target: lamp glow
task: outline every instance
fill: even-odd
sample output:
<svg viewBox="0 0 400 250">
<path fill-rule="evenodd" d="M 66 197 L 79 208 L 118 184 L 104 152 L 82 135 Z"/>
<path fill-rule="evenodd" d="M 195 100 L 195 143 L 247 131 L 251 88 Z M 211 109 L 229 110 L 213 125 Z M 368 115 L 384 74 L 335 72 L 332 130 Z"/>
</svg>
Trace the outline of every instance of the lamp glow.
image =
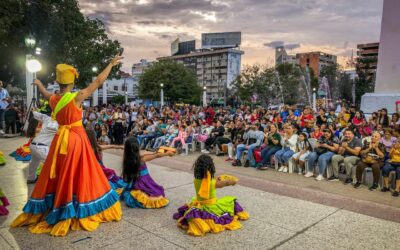
<svg viewBox="0 0 400 250">
<path fill-rule="evenodd" d="M 34 59 L 31 59 L 26 62 L 26 66 L 29 72 L 34 73 L 35 73 L 41 70 L 42 69 L 42 65 L 41 64 L 38 60 Z"/>
</svg>

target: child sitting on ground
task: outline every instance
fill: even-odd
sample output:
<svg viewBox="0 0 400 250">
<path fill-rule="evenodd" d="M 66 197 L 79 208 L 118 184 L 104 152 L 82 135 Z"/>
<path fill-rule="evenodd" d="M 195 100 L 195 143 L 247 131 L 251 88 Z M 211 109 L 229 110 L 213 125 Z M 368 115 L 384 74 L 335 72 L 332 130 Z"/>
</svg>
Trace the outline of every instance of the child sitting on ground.
<svg viewBox="0 0 400 250">
<path fill-rule="evenodd" d="M 153 153 L 142 155 L 140 155 L 140 148 L 136 137 L 130 137 L 125 141 L 122 171 L 123 179 L 127 184 L 122 193 L 121 197 L 125 202 L 128 207 L 135 208 L 161 208 L 166 206 L 169 204 L 169 200 L 165 198 L 164 188 L 156 183 L 151 177 L 145 163 L 154 159 L 166 156 L 174 156 L 173 152 L 169 151 L 165 153 Z"/>
<path fill-rule="evenodd" d="M 179 208 L 177 213 L 174 214 L 173 218 L 178 220 L 178 226 L 184 229 L 187 229 L 187 233 L 194 236 L 202 236 L 209 232 L 218 233 L 225 230 L 236 230 L 241 228 L 242 226 L 238 220 L 246 220 L 250 217 L 237 202 L 235 197 L 227 196 L 217 199 L 216 192 L 216 188 L 222 188 L 226 186 L 235 185 L 236 181 L 232 179 L 227 179 L 222 177 L 214 178 L 215 172 L 215 168 L 214 163 L 211 157 L 207 155 L 200 155 L 193 166 L 194 172 L 194 184 L 196 195 L 190 203 Z"/>
</svg>

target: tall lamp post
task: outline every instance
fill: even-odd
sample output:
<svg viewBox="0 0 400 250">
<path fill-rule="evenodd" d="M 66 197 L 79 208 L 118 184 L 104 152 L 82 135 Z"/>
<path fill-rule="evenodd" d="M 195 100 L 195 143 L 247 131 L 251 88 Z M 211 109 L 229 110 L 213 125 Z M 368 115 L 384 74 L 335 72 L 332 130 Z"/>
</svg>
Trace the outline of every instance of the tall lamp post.
<svg viewBox="0 0 400 250">
<path fill-rule="evenodd" d="M 203 88 L 203 107 L 206 107 L 207 105 L 207 93 L 206 92 L 207 88 L 205 85 Z"/>
<path fill-rule="evenodd" d="M 31 104 L 29 102 L 33 99 L 34 95 L 34 89 L 31 84 L 32 84 L 34 77 L 32 73 L 28 69 L 28 67 L 26 67 L 26 85 L 27 95 L 26 97 L 27 105 Z M 36 42 L 35 38 L 31 35 L 30 35 L 25 38 L 25 44 L 28 49 L 28 53 L 26 55 L 26 66 L 28 65 L 28 61 L 32 59 L 33 59 L 33 57 L 31 53 L 36 44 Z"/>
<path fill-rule="evenodd" d="M 164 84 L 162 83 L 160 83 L 160 89 L 161 87 L 160 94 L 160 99 L 161 97 L 160 105 L 161 109 L 164 105 L 164 94 L 163 90 Z"/>
<path fill-rule="evenodd" d="M 316 112 L 317 111 L 316 106 L 316 88 L 313 88 L 313 110 Z"/>
<path fill-rule="evenodd" d="M 98 104 L 98 89 L 96 89 L 93 93 L 92 97 L 93 103 L 92 101 L 93 106 L 97 106 Z M 98 73 L 98 68 L 95 66 L 93 66 L 92 69 L 93 74 L 92 81 L 94 81 L 96 77 L 97 71 Z"/>
</svg>

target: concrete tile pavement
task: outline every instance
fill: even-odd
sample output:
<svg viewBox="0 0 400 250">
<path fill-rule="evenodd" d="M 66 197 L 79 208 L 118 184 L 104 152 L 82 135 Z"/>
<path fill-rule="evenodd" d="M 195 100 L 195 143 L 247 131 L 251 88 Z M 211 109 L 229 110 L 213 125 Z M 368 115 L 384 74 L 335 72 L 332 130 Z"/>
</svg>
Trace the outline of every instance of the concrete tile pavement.
<svg viewBox="0 0 400 250">
<path fill-rule="evenodd" d="M 250 214 L 250 220 L 243 222 L 243 228 L 234 232 L 227 231 L 216 235 L 212 234 L 199 238 L 188 236 L 184 230 L 178 229 L 172 215 L 178 207 L 189 201 L 194 194 L 193 179 L 189 166 L 182 164 L 185 171 L 153 163 L 149 164 L 150 173 L 154 179 L 166 189 L 166 196 L 171 201 L 170 205 L 163 209 L 151 210 L 131 209 L 122 204 L 124 214 L 122 221 L 115 223 L 107 223 L 100 225 L 99 229 L 91 233 L 83 231 L 71 231 L 65 238 L 57 238 L 46 235 L 33 235 L 25 228 L 10 229 L 8 225 L 21 210 L 27 199 L 27 194 L 31 192 L 32 187 L 25 184 L 26 169 L 27 163 L 18 163 L 8 157 L 8 164 L 0 169 L 0 185 L 10 199 L 11 203 L 9 217 L 0 218 L 0 249 L 90 249 L 94 248 L 105 249 L 259 249 L 398 249 L 399 242 L 400 224 L 360 214 L 347 211 L 337 207 L 333 207 L 267 192 L 256 188 L 239 185 L 218 190 L 218 196 L 233 195 L 237 197 L 239 202 Z M 104 158 L 105 165 L 120 171 L 121 157 L 115 154 L 105 153 Z M 14 145 L 2 150 L 8 153 L 22 143 L 21 139 L 7 142 Z M 247 178 L 237 174 L 240 179 Z M 384 210 L 376 212 L 384 213 Z"/>
</svg>

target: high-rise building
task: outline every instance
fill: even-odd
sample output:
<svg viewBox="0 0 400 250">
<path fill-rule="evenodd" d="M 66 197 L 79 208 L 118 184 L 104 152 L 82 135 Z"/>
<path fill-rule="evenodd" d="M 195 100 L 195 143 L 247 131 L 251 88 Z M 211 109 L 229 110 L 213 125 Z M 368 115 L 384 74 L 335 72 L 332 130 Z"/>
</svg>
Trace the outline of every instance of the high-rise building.
<svg viewBox="0 0 400 250">
<path fill-rule="evenodd" d="M 287 54 L 286 50 L 284 46 L 279 46 L 275 48 L 275 64 L 277 65 L 285 63 L 298 64 L 299 64 L 299 61 L 296 55 L 291 55 Z"/>
<path fill-rule="evenodd" d="M 337 56 L 334 55 L 321 52 L 308 52 L 306 53 L 298 53 L 297 52 L 296 57 L 299 61 L 299 65 L 304 68 L 307 67 L 312 68 L 315 74 L 315 76 L 320 76 L 320 72 L 323 67 L 330 65 L 336 64 L 337 62 Z"/>
<path fill-rule="evenodd" d="M 358 44 L 357 47 L 357 67 L 358 67 L 366 73 L 367 77 L 370 77 L 375 78 L 377 68 L 379 49 L 379 42 L 375 42 L 377 43 Z"/>
<path fill-rule="evenodd" d="M 241 67 L 241 56 L 245 53 L 237 48 L 227 48 L 225 49 L 217 49 L 209 50 L 201 49 L 188 54 L 171 56 L 158 58 L 158 60 L 173 60 L 183 64 L 187 68 L 194 72 L 196 75 L 199 86 L 206 86 L 207 101 L 214 99 L 222 98 L 229 93 L 224 93 L 232 88 L 232 83 L 240 73 Z"/>
</svg>

